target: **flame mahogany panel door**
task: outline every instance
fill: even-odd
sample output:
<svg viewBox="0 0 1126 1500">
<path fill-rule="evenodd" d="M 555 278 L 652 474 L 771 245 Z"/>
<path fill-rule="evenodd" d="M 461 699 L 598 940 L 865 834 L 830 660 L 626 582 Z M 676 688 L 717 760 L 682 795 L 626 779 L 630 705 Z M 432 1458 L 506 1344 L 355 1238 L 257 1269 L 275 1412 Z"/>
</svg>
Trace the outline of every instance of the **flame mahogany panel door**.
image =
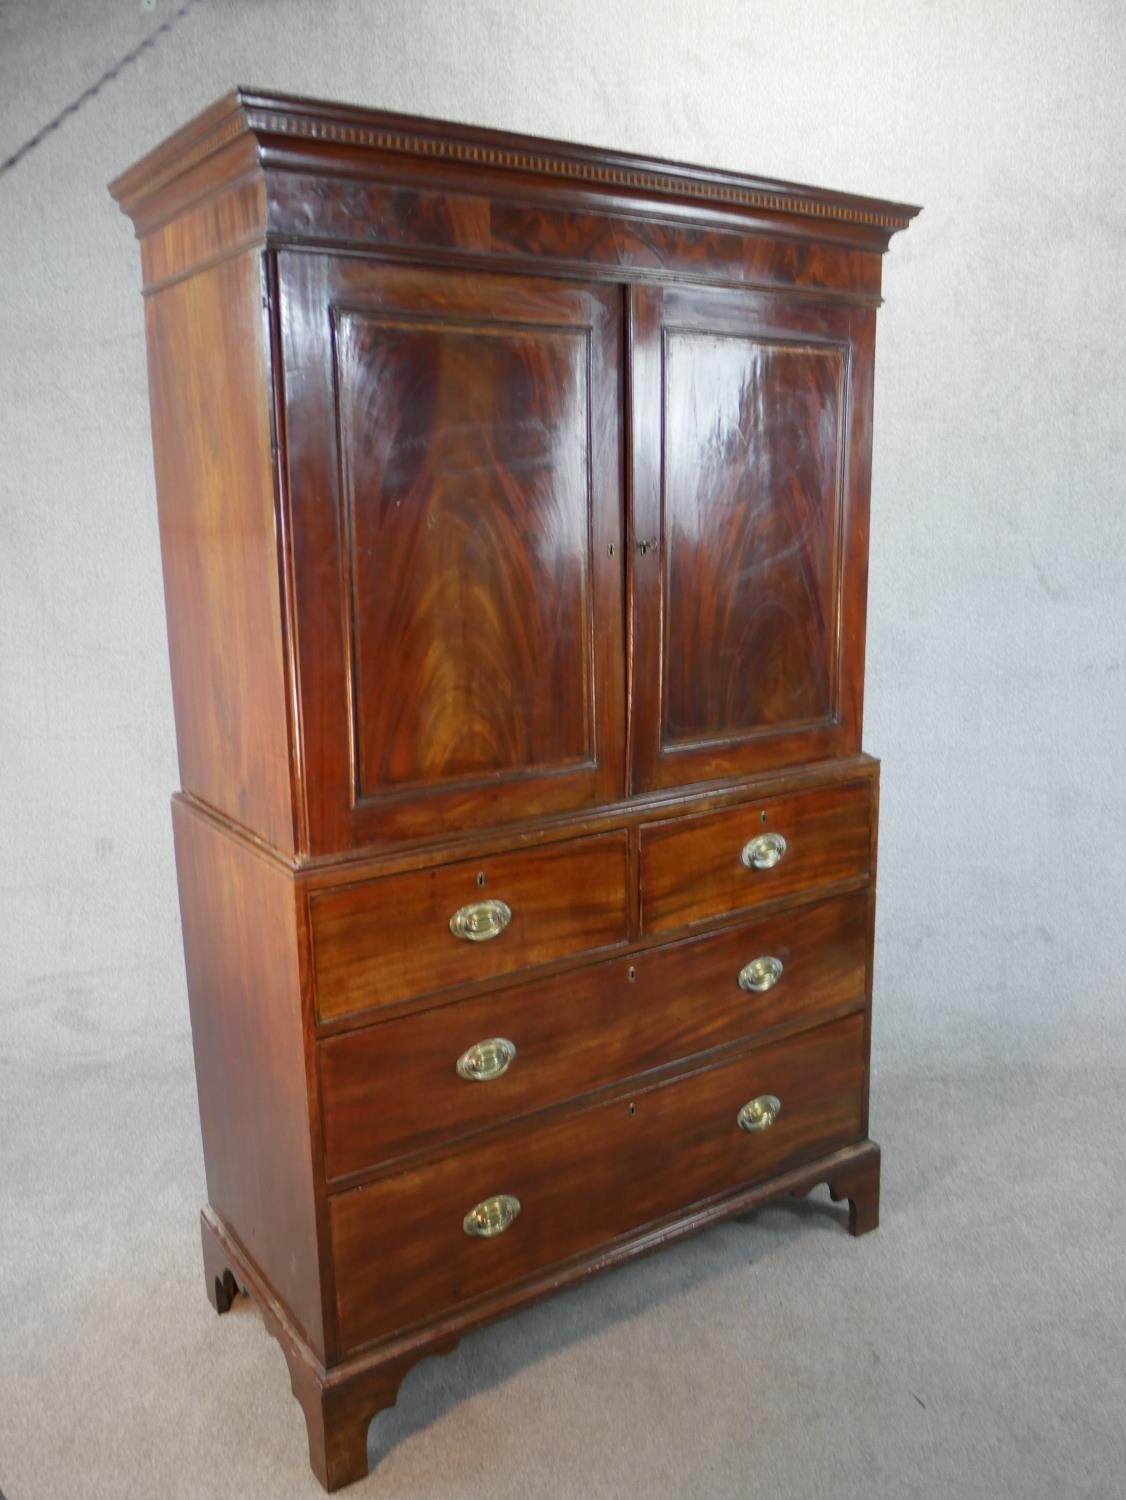
<svg viewBox="0 0 1126 1500">
<path fill-rule="evenodd" d="M 494 824 L 615 800 L 625 792 L 622 528 L 622 290 L 578 283 L 366 263 L 339 257 L 281 252 L 278 257 L 289 501 L 294 576 L 301 739 L 309 848 L 316 852 Z"/>
<path fill-rule="evenodd" d="M 764 769 L 854 753 L 860 749 L 867 558 L 874 310 L 723 289 L 634 287 L 631 297 L 633 704 L 631 785 L 634 792 L 760 772 Z"/>
</svg>

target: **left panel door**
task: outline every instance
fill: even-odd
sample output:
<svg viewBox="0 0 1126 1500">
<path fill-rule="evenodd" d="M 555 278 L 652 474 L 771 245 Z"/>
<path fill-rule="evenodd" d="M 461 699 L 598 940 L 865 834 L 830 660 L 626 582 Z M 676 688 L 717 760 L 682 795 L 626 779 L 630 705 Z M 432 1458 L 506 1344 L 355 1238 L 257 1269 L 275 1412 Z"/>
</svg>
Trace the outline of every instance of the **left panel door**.
<svg viewBox="0 0 1126 1500">
<path fill-rule="evenodd" d="M 289 529 L 295 606 L 299 737 L 309 849 L 317 853 L 496 824 L 612 800 L 624 791 L 624 674 L 622 572 L 622 306 L 620 290 L 520 277 L 373 264 L 339 257 L 283 252 L 278 256 Z"/>
</svg>

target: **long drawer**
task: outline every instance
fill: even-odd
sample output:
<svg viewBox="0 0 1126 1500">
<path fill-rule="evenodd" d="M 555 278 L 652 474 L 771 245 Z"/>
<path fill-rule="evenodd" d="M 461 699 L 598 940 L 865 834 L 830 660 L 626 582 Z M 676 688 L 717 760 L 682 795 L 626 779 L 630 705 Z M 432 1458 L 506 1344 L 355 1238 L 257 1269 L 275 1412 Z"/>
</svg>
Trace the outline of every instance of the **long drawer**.
<svg viewBox="0 0 1126 1500">
<path fill-rule="evenodd" d="M 578 952 L 599 950 L 624 941 L 628 933 L 626 834 L 619 832 L 491 856 L 315 892 L 310 899 L 317 1016 L 322 1020 L 492 977 Z"/>
<path fill-rule="evenodd" d="M 342 1347 L 347 1351 L 497 1289 L 700 1201 L 852 1142 L 863 1130 L 864 1016 L 857 1014 L 702 1071 L 581 1112 L 566 1114 L 518 1135 L 464 1148 L 422 1168 L 332 1197 L 330 1219 Z"/>
<path fill-rule="evenodd" d="M 642 826 L 640 837 L 641 902 L 642 925 L 646 932 L 671 930 L 729 915 L 773 899 L 867 873 L 870 865 L 871 792 L 868 782 L 812 790 L 750 803 L 705 816 L 670 819 Z"/>
<path fill-rule="evenodd" d="M 824 1018 L 865 997 L 869 897 L 861 893 L 770 917 L 723 933 L 700 937 L 376 1025 L 322 1042 L 318 1050 L 327 1174 L 332 1179 L 543 1107 L 780 1024 Z"/>
</svg>

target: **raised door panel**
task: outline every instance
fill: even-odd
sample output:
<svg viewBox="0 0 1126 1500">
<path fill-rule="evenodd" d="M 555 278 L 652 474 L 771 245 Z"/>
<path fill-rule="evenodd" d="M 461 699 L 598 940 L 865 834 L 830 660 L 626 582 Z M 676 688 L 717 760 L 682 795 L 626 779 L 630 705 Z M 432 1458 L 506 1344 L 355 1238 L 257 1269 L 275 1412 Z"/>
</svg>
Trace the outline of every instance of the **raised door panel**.
<svg viewBox="0 0 1126 1500">
<path fill-rule="evenodd" d="M 866 572 L 872 311 L 728 291 L 638 289 L 633 295 L 634 546 L 632 564 L 636 659 L 632 783 L 635 791 L 711 779 L 853 752 L 859 748 Z"/>
<path fill-rule="evenodd" d="M 284 255 L 279 258 L 302 735 L 310 848 L 320 851 L 520 818 L 587 805 L 621 795 L 625 779 L 621 568 L 621 294 L 615 289 Z"/>
</svg>

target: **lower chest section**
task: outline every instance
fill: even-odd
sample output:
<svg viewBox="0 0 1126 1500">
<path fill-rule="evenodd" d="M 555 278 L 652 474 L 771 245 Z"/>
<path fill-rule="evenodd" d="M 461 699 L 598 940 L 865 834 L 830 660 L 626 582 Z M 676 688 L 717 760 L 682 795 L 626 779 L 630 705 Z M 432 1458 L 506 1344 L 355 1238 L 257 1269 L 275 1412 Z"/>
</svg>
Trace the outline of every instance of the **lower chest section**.
<svg viewBox="0 0 1126 1500">
<path fill-rule="evenodd" d="M 330 1317 L 343 1356 L 464 1310 L 499 1304 L 537 1280 L 569 1279 L 625 1246 L 658 1244 L 665 1230 L 731 1195 L 866 1138 L 875 805 L 870 780 L 813 789 L 368 879 L 320 885 L 308 898 L 309 964 L 315 1021 L 311 1072 Z"/>
</svg>

